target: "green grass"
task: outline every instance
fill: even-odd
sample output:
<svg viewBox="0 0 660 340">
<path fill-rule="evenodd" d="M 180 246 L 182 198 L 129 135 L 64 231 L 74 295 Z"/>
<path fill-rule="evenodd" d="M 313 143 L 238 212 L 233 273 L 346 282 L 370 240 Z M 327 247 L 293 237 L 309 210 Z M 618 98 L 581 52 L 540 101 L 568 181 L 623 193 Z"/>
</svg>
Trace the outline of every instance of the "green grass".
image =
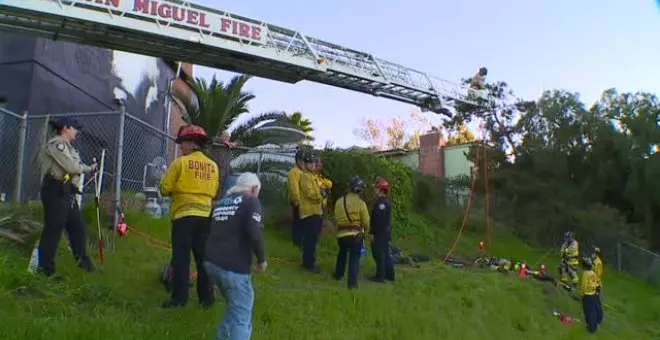
<svg viewBox="0 0 660 340">
<path fill-rule="evenodd" d="M 555 309 L 582 319 L 580 305 L 550 285 L 486 270 L 458 269 L 442 265 L 436 260 L 417 269 L 398 267 L 396 284 L 381 285 L 363 281 L 358 291 L 346 291 L 346 282 L 336 282 L 330 278 L 336 247 L 333 236 L 324 236 L 319 249 L 319 259 L 324 273 L 315 276 L 301 271 L 298 266 L 299 255 L 289 244 L 288 239 L 268 224 L 267 243 L 270 265 L 267 272 L 253 277 L 256 293 L 253 321 L 253 339 L 435 339 L 651 339 L 660 337 L 660 295 L 658 290 L 629 278 L 615 275 L 609 269 L 604 282 L 605 322 L 596 337 L 588 337 L 581 324 L 569 328 L 549 315 Z M 60 248 L 57 271 L 68 279 L 59 283 L 27 274 L 28 251 L 2 245 L 0 251 L 0 340 L 76 339 L 213 339 L 223 308 L 223 302 L 207 312 L 199 308 L 192 289 L 190 306 L 180 310 L 160 310 L 159 305 L 167 296 L 157 278 L 160 270 L 170 257 L 167 251 L 150 245 L 144 237 L 134 233 L 116 241 L 114 252 L 108 254 L 103 273 L 86 274 L 76 268 L 64 244 Z M 405 230 L 418 236 L 400 242 L 408 253 L 421 252 L 431 255 L 447 251 L 456 236 L 456 220 L 456 216 L 438 222 L 429 222 L 415 216 Z M 494 249 L 498 255 L 536 262 L 546 252 L 533 249 L 498 228 L 494 240 Z M 152 221 L 135 215 L 128 220 L 132 226 L 164 240 L 168 240 L 169 228 L 167 221 Z M 461 242 L 457 254 L 468 254 L 476 251 L 480 232 L 467 232 Z M 362 276 L 373 273 L 372 259 L 368 257 L 362 260 Z M 554 268 L 556 263 L 547 262 L 548 267 Z"/>
</svg>

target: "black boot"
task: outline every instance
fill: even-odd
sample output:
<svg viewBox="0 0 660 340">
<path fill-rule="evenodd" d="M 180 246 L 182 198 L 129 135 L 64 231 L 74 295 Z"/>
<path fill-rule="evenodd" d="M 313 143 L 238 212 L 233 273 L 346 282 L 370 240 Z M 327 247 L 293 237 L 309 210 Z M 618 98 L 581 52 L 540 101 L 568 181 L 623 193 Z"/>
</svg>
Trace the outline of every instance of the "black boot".
<svg viewBox="0 0 660 340">
<path fill-rule="evenodd" d="M 96 269 L 93 263 L 89 257 L 86 257 L 82 259 L 77 261 L 77 265 L 78 267 L 83 269 L 88 272 L 95 272 Z"/>
<path fill-rule="evenodd" d="M 207 299 L 203 300 L 200 300 L 200 305 L 202 308 L 203 309 L 208 310 L 206 309 L 211 309 L 215 304 L 215 299 Z"/>
<path fill-rule="evenodd" d="M 181 308 L 185 307 L 185 304 L 175 300 L 170 299 L 165 301 L 164 301 L 161 306 L 161 307 L 166 309 Z"/>
<path fill-rule="evenodd" d="M 386 280 L 385 279 L 378 276 L 373 276 L 369 278 L 371 279 L 370 280 L 374 282 L 381 283 L 386 283 Z"/>
</svg>

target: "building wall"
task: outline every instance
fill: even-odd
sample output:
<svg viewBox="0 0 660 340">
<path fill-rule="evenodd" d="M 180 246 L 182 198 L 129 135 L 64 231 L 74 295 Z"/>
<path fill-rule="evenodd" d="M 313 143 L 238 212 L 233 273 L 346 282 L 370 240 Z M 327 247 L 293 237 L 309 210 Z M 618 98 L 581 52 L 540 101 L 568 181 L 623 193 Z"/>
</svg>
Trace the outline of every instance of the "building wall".
<svg viewBox="0 0 660 340">
<path fill-rule="evenodd" d="M 444 174 L 446 179 L 453 178 L 459 176 L 470 176 L 471 170 L 473 164 L 466 156 L 469 152 L 471 144 L 461 144 L 459 145 L 449 145 L 444 147 Z"/>
<path fill-rule="evenodd" d="M 0 101 L 6 99 L 6 109 L 16 113 L 27 111 L 29 115 L 65 113 L 107 112 L 116 110 L 115 97 L 120 96 L 125 98 L 127 112 L 159 130 L 164 130 L 180 122 L 181 113 L 174 108 L 171 121 L 167 122 L 166 98 L 169 84 L 175 74 L 170 65 L 162 59 L 64 42 L 41 39 L 0 32 Z M 143 166 L 158 156 L 166 156 L 165 150 L 170 139 L 145 127 L 133 120 L 127 120 L 125 135 L 124 173 L 132 180 L 141 180 Z M 84 159 L 99 155 L 101 148 L 107 148 L 109 153 L 113 152 L 119 128 L 118 116 L 79 116 L 80 121 L 87 126 L 77 144 Z M 0 115 L 0 148 L 17 150 L 17 120 L 7 115 Z M 28 119 L 28 146 L 26 162 L 33 161 L 32 156 L 37 154 L 39 132 L 45 124 Z M 15 180 L 7 167 L 0 168 L 0 192 L 6 192 Z M 0 155 L 0 162 L 11 163 L 15 154 Z M 37 182 L 39 176 L 30 174 L 26 182 Z M 108 157 L 107 168 L 114 168 L 114 157 Z M 179 87 L 186 85 L 182 82 L 177 81 Z M 191 70 L 191 66 L 187 65 L 183 68 Z M 36 189 L 35 185 L 27 185 Z"/>
</svg>

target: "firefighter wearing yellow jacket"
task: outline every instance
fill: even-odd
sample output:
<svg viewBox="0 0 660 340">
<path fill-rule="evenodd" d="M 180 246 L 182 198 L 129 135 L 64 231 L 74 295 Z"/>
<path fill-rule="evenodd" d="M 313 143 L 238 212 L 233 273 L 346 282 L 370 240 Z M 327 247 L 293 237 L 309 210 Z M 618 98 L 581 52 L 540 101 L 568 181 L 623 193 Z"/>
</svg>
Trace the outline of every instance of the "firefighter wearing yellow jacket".
<svg viewBox="0 0 660 340">
<path fill-rule="evenodd" d="M 197 290 L 200 303 L 205 308 L 212 306 L 214 302 L 212 286 L 203 265 L 205 246 L 210 226 L 210 216 L 212 208 L 212 201 L 219 191 L 219 170 L 217 164 L 203 153 L 203 149 L 211 141 L 205 130 L 201 126 L 189 125 L 181 128 L 178 132 L 176 142 L 180 144 L 181 156 L 172 162 L 163 177 L 160 184 L 160 191 L 162 195 L 171 197 L 171 208 L 170 217 L 172 221 L 171 239 L 172 243 L 172 256 L 171 260 L 172 274 L 172 290 L 171 299 L 162 304 L 164 308 L 179 307 L 185 306 L 188 301 L 190 261 L 190 253 L 192 252 L 195 260 L 198 273 L 197 278 Z"/>
<path fill-rule="evenodd" d="M 560 280 L 564 283 L 569 284 L 575 287 L 579 282 L 578 274 L 577 272 L 580 264 L 579 257 L 579 245 L 575 237 L 574 233 L 569 231 L 564 234 L 564 241 L 561 248 Z"/>
<path fill-rule="evenodd" d="M 586 257 L 582 259 L 583 269 L 582 283 L 580 291 L 582 297 L 582 301 L 584 316 L 586 327 L 589 333 L 593 334 L 598 330 L 598 325 L 602 323 L 603 317 L 603 311 L 601 306 L 600 297 L 597 291 L 599 283 L 597 275 L 594 270 L 594 266 L 590 257 Z"/>
<path fill-rule="evenodd" d="M 306 151 L 298 149 L 295 155 L 295 166 L 289 171 L 287 183 L 288 184 L 289 200 L 292 210 L 292 240 L 295 247 L 302 248 L 302 232 L 301 227 L 299 205 L 300 207 L 300 179 L 305 166 L 303 160 Z"/>
<path fill-rule="evenodd" d="M 349 183 L 349 188 L 350 192 L 336 201 L 334 212 L 337 225 L 337 234 L 339 250 L 337 257 L 334 278 L 340 280 L 343 278 L 348 261 L 348 289 L 356 289 L 358 285 L 359 267 L 359 263 L 365 236 L 368 232 L 370 221 L 369 213 L 365 202 L 360 198 L 359 193 L 363 191 L 367 186 L 359 176 L 353 176 Z"/>
<path fill-rule="evenodd" d="M 600 248 L 596 246 L 593 246 L 593 250 L 591 258 L 593 265 L 593 269 L 596 275 L 598 284 L 597 288 L 598 302 L 598 316 L 597 320 L 598 324 L 601 324 L 603 320 L 603 307 L 601 302 L 602 282 L 603 269 L 602 254 Z"/>
<path fill-rule="evenodd" d="M 323 197 L 323 201 L 322 206 L 324 210 L 327 206 L 327 201 L 331 191 L 333 183 L 323 175 L 322 170 L 322 163 L 320 158 L 317 158 L 315 164 L 315 176 L 317 183 L 321 189 L 321 193 Z"/>
<path fill-rule="evenodd" d="M 316 264 L 316 249 L 323 224 L 322 215 L 322 211 L 323 197 L 314 172 L 316 156 L 310 152 L 304 154 L 303 159 L 304 167 L 304 171 L 301 172 L 299 189 L 300 195 L 299 207 L 300 219 L 300 225 L 302 236 L 302 245 L 303 255 L 302 257 L 303 267 L 313 273 L 320 273 L 320 269 Z"/>
</svg>

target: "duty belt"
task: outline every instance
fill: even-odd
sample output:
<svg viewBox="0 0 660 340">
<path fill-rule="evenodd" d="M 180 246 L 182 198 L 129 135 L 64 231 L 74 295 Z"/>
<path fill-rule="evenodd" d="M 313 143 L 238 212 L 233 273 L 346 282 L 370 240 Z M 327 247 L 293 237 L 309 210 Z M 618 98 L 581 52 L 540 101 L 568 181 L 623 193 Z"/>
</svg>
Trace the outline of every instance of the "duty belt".
<svg viewBox="0 0 660 340">
<path fill-rule="evenodd" d="M 338 227 L 338 231 L 354 231 L 360 233 L 364 232 L 363 231 L 363 228 L 359 226 L 355 225 L 339 225 Z"/>
</svg>

